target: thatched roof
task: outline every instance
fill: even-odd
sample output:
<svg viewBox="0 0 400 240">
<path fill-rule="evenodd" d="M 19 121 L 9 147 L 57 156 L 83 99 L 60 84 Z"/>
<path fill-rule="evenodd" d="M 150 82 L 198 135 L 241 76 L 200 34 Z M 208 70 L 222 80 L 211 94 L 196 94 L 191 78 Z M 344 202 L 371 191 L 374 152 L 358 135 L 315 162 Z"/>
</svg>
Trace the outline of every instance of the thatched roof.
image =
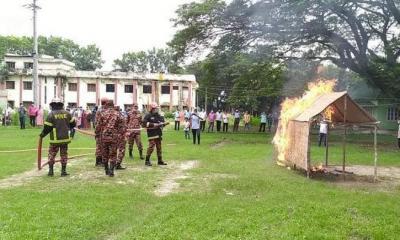
<svg viewBox="0 0 400 240">
<path fill-rule="evenodd" d="M 313 120 L 311 119 L 323 112 L 327 107 L 332 106 L 334 110 L 334 113 L 332 117 L 332 121 L 338 123 L 344 122 L 345 99 L 347 96 L 347 108 L 346 123 L 355 124 L 370 124 L 375 123 L 378 121 L 360 106 L 351 99 L 346 91 L 342 92 L 336 92 L 323 95 L 316 100 L 313 104 L 294 119 L 294 121 L 307 122 Z"/>
</svg>

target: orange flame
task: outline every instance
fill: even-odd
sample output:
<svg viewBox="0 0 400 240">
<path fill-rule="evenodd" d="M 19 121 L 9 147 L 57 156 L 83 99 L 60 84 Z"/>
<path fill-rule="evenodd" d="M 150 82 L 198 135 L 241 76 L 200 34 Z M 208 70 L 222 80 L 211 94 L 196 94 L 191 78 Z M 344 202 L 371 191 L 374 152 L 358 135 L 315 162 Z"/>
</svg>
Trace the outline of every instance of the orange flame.
<svg viewBox="0 0 400 240">
<path fill-rule="evenodd" d="M 273 143 L 275 146 L 278 152 L 277 160 L 279 165 L 284 165 L 285 159 L 286 154 L 289 148 L 289 142 L 288 127 L 289 121 L 293 119 L 302 113 L 306 109 L 312 105 L 321 95 L 333 92 L 333 89 L 336 84 L 336 80 L 318 80 L 308 84 L 308 89 L 301 98 L 286 99 L 281 106 L 281 111 L 280 115 L 279 126 L 275 135 L 273 139 Z"/>
<path fill-rule="evenodd" d="M 331 106 L 330 106 L 326 108 L 323 114 L 324 117 L 327 121 L 332 122 L 332 117 L 335 112 L 333 107 Z"/>
</svg>

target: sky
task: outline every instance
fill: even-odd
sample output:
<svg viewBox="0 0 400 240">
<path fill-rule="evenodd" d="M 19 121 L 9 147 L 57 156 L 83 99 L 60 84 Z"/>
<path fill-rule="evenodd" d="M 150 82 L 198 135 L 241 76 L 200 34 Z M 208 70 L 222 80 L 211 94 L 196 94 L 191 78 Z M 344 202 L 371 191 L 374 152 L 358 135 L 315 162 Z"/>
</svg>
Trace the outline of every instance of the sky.
<svg viewBox="0 0 400 240">
<path fill-rule="evenodd" d="M 180 5 L 194 0 L 36 0 L 41 8 L 38 12 L 38 34 L 46 36 L 58 36 L 71 39 L 81 45 L 96 44 L 102 51 L 102 58 L 106 61 L 102 70 L 111 70 L 114 59 L 118 58 L 125 52 L 132 51 L 147 50 L 153 47 L 161 48 L 166 47 L 166 43 L 171 40 L 176 30 L 170 20 L 175 16 L 175 11 Z M 0 35 L 32 36 L 32 12 L 22 6 L 33 2 L 31 0 L 0 0 Z"/>
</svg>

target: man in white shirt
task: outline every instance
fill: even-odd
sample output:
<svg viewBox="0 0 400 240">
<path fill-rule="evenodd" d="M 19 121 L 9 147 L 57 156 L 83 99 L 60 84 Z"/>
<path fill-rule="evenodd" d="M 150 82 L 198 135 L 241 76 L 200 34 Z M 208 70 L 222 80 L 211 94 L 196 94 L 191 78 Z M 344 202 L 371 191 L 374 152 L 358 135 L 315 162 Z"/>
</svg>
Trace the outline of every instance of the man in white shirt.
<svg viewBox="0 0 400 240">
<path fill-rule="evenodd" d="M 398 130 L 398 146 L 400 149 L 400 120 L 398 120 L 399 127 Z"/>
<path fill-rule="evenodd" d="M 327 143 L 327 139 L 326 137 L 328 133 L 328 122 L 324 119 L 323 118 L 321 122 L 320 122 L 319 139 L 319 146 L 321 146 L 321 142 L 324 141 L 324 145 L 326 148 Z"/>
<path fill-rule="evenodd" d="M 203 109 L 199 114 L 200 119 L 201 117 L 200 122 L 200 130 L 204 132 L 205 128 L 206 121 L 206 117 L 207 115 L 205 109 Z"/>
<path fill-rule="evenodd" d="M 175 130 L 179 131 L 180 127 L 180 114 L 177 108 L 176 111 L 174 113 L 175 126 Z"/>
<path fill-rule="evenodd" d="M 202 120 L 197 113 L 197 109 L 194 109 L 194 111 L 191 115 L 190 119 L 192 131 L 193 137 L 193 144 L 196 144 L 196 137 L 197 139 L 197 143 L 200 144 L 200 120 Z"/>
<path fill-rule="evenodd" d="M 217 132 L 220 132 L 221 128 L 222 117 L 222 113 L 221 110 L 218 110 L 216 114 L 216 124 Z"/>
</svg>

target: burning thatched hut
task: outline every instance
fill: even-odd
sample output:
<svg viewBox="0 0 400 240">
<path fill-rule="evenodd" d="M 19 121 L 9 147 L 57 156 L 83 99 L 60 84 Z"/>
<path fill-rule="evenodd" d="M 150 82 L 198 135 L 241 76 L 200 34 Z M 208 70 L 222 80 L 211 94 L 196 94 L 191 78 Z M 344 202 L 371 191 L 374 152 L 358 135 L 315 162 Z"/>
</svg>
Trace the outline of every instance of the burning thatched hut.
<svg viewBox="0 0 400 240">
<path fill-rule="evenodd" d="M 287 121 L 280 121 L 277 135 L 285 140 L 275 141 L 275 144 L 286 144 L 286 146 L 278 149 L 279 153 L 278 160 L 281 164 L 305 170 L 309 173 L 311 169 L 310 158 L 310 130 L 312 122 L 315 117 L 328 111 L 330 115 L 330 121 L 337 127 L 343 128 L 343 172 L 345 172 L 346 158 L 346 132 L 348 127 L 356 125 L 370 127 L 374 129 L 375 159 L 375 167 L 377 162 L 376 133 L 378 121 L 350 98 L 347 92 L 332 92 L 319 95 L 298 114 Z M 328 162 L 328 148 L 326 148 L 326 165 Z M 279 136 L 279 131 L 286 132 Z M 375 168 L 375 178 L 376 176 L 376 166 Z"/>
</svg>

